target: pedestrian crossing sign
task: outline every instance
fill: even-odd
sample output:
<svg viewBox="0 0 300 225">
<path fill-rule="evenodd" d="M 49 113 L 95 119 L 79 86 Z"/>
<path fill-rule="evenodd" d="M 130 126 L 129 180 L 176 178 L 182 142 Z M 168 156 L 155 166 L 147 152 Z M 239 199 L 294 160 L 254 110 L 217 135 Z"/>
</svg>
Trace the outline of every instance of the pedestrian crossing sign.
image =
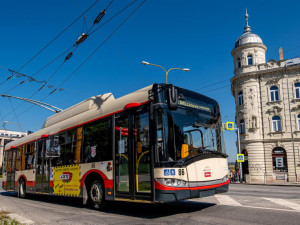
<svg viewBox="0 0 300 225">
<path fill-rule="evenodd" d="M 226 122 L 226 130 L 234 130 L 234 122 Z"/>
<path fill-rule="evenodd" d="M 237 162 L 244 162 L 244 154 L 237 154 Z"/>
</svg>

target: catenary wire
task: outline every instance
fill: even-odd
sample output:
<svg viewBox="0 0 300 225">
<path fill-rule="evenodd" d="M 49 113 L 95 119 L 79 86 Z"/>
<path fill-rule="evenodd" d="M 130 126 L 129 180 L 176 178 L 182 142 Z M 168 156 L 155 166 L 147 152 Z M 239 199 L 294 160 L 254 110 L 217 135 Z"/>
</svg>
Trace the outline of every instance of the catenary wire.
<svg viewBox="0 0 300 225">
<path fill-rule="evenodd" d="M 37 74 L 47 67 L 63 55 L 71 49 L 75 47 L 74 46 L 73 44 L 71 47 L 56 57 L 43 67 L 35 73 L 33 74 L 35 75 Z M 130 6 L 135 2 L 138 0 L 135 0 L 129 4 L 122 9 L 111 17 L 110 19 L 103 24 L 102 23 L 101 27 L 105 24 L 106 24 L 122 12 Z M 52 75 L 48 78 L 47 82 L 49 82 L 52 78 L 58 71 L 66 61 L 67 60 L 65 60 Z M 31 98 L 42 89 L 45 85 L 44 85 L 40 88 L 29 97 L 30 98 Z M 6 93 L 7 93 L 13 90 L 19 86 L 21 84 L 19 84 L 17 85 L 5 92 Z M 59 88 L 54 89 L 51 93 L 51 94 L 55 92 L 55 91 L 60 89 L 61 85 Z M 106 8 L 107 9 L 108 9 L 110 5 L 111 5 L 113 1 L 111 1 Z M 24 104 L 24 102 L 17 106 L 17 109 Z M 9 115 L 11 113 L 10 111 Z"/>
<path fill-rule="evenodd" d="M 143 5 L 146 1 L 147 0 L 143 0 L 123 21 L 106 39 L 99 45 L 97 47 L 80 65 L 60 84 L 58 88 L 60 88 L 67 80 L 71 78 L 72 75 L 74 75 L 74 73 L 78 71 L 81 66 L 86 63 L 89 58 L 96 53 L 99 48 L 117 31 L 122 25 L 124 25 L 127 20 Z M 31 106 L 25 110 L 16 116 L 20 116 L 35 106 Z M 41 101 L 42 101 L 49 97 L 50 95 L 49 93 L 48 95 L 44 97 Z"/>
<path fill-rule="evenodd" d="M 98 0 L 97 0 L 87 9 L 79 16 L 69 25 L 65 28 L 56 36 L 47 44 L 38 52 L 32 57 L 23 65 L 17 70 L 19 71 L 23 69 L 26 66 L 39 55 L 46 49 L 56 40 L 67 30 L 75 23 L 86 13 L 92 8 L 100 1 Z"/>
<path fill-rule="evenodd" d="M 120 29 L 121 26 L 125 24 L 125 23 L 140 7 L 144 4 L 146 0 L 143 0 L 141 4 L 136 7 L 123 21 L 106 39 L 99 45 L 97 47 L 81 64 L 67 77 L 58 87 L 59 88 L 69 79 L 78 71 L 80 67 L 84 65 L 89 59 L 90 57 L 96 53 L 99 48 L 103 46 L 103 44 L 107 42 L 116 31 Z"/>
</svg>

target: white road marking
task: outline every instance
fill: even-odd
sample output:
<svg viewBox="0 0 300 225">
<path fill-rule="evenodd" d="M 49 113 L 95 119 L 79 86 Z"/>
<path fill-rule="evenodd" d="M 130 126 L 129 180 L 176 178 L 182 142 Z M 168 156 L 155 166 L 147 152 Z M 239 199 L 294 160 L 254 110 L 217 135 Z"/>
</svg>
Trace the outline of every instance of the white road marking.
<svg viewBox="0 0 300 225">
<path fill-rule="evenodd" d="M 22 224 L 34 224 L 34 223 L 33 221 L 19 215 L 15 213 L 11 213 L 7 215 L 13 220 L 15 220 Z"/>
<path fill-rule="evenodd" d="M 274 203 L 285 207 L 290 208 L 298 212 L 300 212 L 300 205 L 284 199 L 270 198 L 263 198 L 266 200 L 270 201 Z"/>
<path fill-rule="evenodd" d="M 219 203 L 223 205 L 236 206 L 241 206 L 241 204 L 236 201 L 229 196 L 227 195 L 215 195 L 215 197 L 218 201 Z"/>
</svg>

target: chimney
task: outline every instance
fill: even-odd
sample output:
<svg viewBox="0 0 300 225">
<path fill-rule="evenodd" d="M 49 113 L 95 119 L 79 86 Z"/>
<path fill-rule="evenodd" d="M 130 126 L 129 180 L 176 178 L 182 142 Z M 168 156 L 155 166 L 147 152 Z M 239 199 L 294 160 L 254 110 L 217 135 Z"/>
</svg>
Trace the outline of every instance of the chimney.
<svg viewBox="0 0 300 225">
<path fill-rule="evenodd" d="M 279 49 L 279 59 L 280 61 L 284 60 L 283 55 L 283 50 L 281 46 Z"/>
</svg>

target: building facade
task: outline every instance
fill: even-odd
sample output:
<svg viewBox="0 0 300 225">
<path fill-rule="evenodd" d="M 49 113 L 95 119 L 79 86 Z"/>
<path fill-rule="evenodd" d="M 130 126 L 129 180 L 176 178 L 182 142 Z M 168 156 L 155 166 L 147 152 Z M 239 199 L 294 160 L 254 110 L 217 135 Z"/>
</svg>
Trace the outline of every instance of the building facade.
<svg viewBox="0 0 300 225">
<path fill-rule="evenodd" d="M 246 11 L 246 25 L 244 28 L 244 32 L 237 40 L 234 48 L 231 53 L 234 60 L 234 76 L 231 80 L 231 91 L 235 99 L 236 107 L 236 123 L 239 128 L 240 136 L 241 152 L 245 154 L 245 161 L 242 165 L 245 181 L 248 183 L 269 183 L 294 182 L 299 180 L 300 170 L 300 58 L 284 60 L 282 48 L 279 49 L 279 60 L 277 61 L 272 59 L 266 62 L 266 54 L 267 48 L 260 37 L 252 32 L 251 28 L 248 24 L 248 15 Z"/>
<path fill-rule="evenodd" d="M 0 129 L 0 167 L 2 167 L 3 157 L 3 153 L 5 145 L 11 141 L 12 141 L 26 135 L 26 133 L 20 132 L 15 131 L 3 130 Z"/>
</svg>

